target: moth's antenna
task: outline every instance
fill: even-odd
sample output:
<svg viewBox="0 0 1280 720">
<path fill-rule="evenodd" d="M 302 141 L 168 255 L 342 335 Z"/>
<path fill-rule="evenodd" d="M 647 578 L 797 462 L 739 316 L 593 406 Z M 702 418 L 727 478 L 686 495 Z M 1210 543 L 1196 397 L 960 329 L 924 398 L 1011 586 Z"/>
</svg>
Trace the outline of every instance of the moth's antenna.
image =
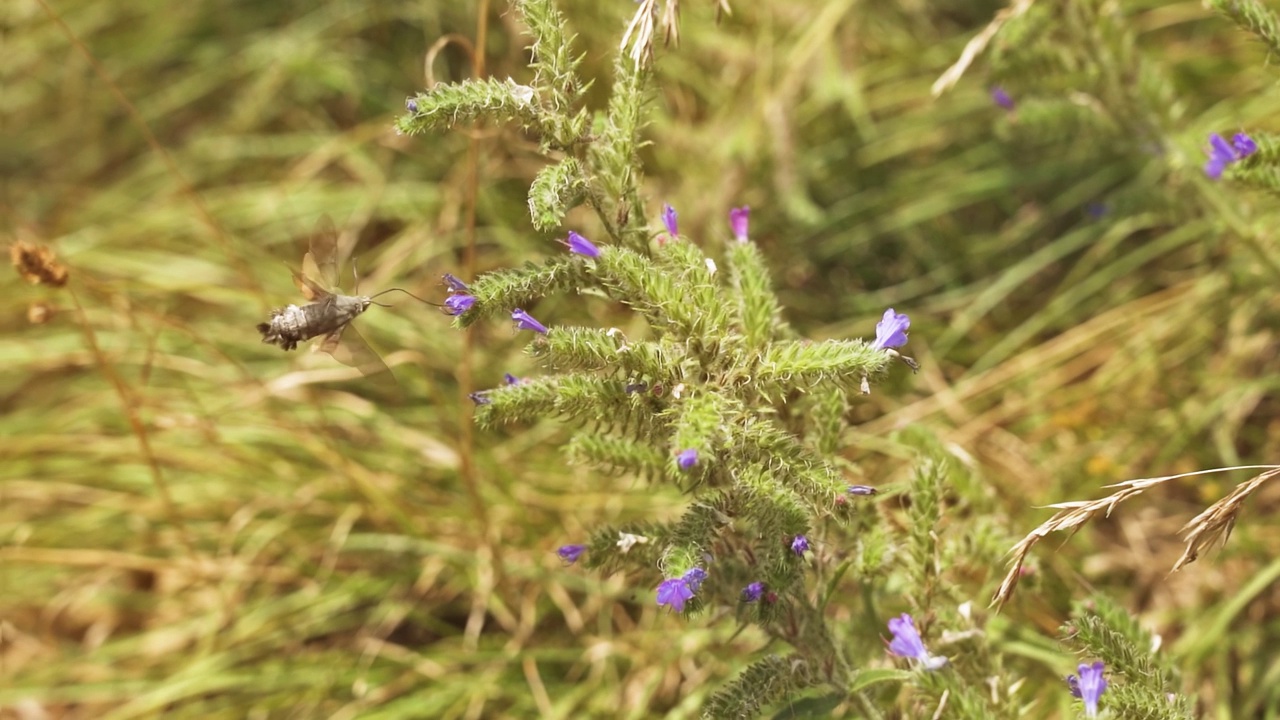
<svg viewBox="0 0 1280 720">
<path fill-rule="evenodd" d="M 370 300 L 388 292 L 399 291 L 423 303 L 437 307 L 443 307 L 442 305 L 431 302 L 421 298 L 401 288 L 392 288 L 378 293 L 370 297 Z M 390 307 L 390 306 L 379 303 L 374 303 L 384 307 Z"/>
<path fill-rule="evenodd" d="M 352 266 L 354 281 L 354 286 L 353 293 L 358 296 L 359 285 L 358 264 L 358 258 L 352 258 Z"/>
</svg>

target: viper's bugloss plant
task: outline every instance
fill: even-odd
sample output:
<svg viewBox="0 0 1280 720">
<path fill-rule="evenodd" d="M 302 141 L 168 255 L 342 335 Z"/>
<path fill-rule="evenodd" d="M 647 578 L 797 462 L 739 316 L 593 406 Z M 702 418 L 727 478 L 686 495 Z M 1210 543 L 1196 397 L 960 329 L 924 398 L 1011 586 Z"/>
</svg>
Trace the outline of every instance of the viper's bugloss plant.
<svg viewBox="0 0 1280 720">
<path fill-rule="evenodd" d="M 836 703 L 850 702 L 876 717 L 875 702 L 895 702 L 885 691 L 907 682 L 917 695 L 899 703 L 919 711 L 941 702 L 962 718 L 1018 717 L 1023 707 L 1014 690 L 1023 683 L 1007 671 L 954 580 L 943 576 L 954 566 L 970 562 L 988 571 L 1003 550 L 1003 533 L 980 520 L 963 538 L 946 535 L 944 508 L 982 501 L 980 489 L 958 498 L 949 481 L 954 471 L 933 447 L 907 483 L 886 496 L 905 496 L 904 528 L 879 523 L 876 487 L 853 482 L 857 468 L 844 454 L 851 406 L 900 360 L 916 370 L 915 361 L 901 354 L 912 321 L 894 308 L 884 310 L 871 338 L 800 339 L 784 321 L 763 254 L 749 234 L 749 208 L 715 208 L 729 223 L 710 236 L 680 235 L 676 210 L 667 203 L 655 214 L 643 194 L 639 150 L 652 73 L 648 52 L 619 52 L 606 105 L 587 109 L 577 53 L 551 0 L 518 0 L 513 5 L 533 36 L 530 84 L 491 78 L 435 87 L 412 98 L 396 129 L 411 135 L 475 120 L 516 123 L 537 138 L 549 162 L 532 181 L 527 202 L 534 228 L 561 237 L 567 253 L 548 242 L 548 260 L 483 274 L 467 285 L 448 277 L 446 307 L 458 328 L 509 315 L 518 329 L 536 332 L 527 350 L 547 373 L 483 391 L 475 420 L 486 428 L 553 417 L 582 428 L 566 443 L 570 460 L 609 473 L 628 473 L 687 494 L 688 504 L 680 517 L 600 527 L 583 545 L 565 545 L 556 552 L 566 562 L 630 574 L 632 587 L 681 621 L 733 612 L 738 622 L 755 625 L 772 641 L 769 653 L 755 660 L 704 704 L 706 717 L 753 717 L 800 694 L 826 692 Z M 630 338 L 615 329 L 538 321 L 528 311 L 540 298 L 572 291 L 606 299 L 643 317 L 648 332 Z M 954 635 L 945 657 L 927 650 L 915 619 L 945 617 Z M 872 642 L 887 623 L 893 635 L 887 649 L 926 673 L 891 670 L 892 660 Z M 640 2 L 636 16 L 657 11 L 655 2 Z M 588 208 L 575 216 L 574 228 L 562 227 L 571 209 Z M 860 595 L 840 581 L 855 573 Z M 832 623 L 837 614 L 857 621 Z"/>
</svg>

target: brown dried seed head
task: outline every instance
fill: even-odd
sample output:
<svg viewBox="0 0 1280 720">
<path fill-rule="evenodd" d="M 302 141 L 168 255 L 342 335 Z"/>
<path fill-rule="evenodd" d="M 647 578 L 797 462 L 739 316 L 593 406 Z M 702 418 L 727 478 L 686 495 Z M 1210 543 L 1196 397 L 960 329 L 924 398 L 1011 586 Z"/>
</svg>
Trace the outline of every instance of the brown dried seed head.
<svg viewBox="0 0 1280 720">
<path fill-rule="evenodd" d="M 53 318 L 57 311 L 53 306 L 41 301 L 37 301 L 30 304 L 28 308 L 27 317 L 29 322 L 36 325 L 41 325 L 47 323 Z"/>
<path fill-rule="evenodd" d="M 16 241 L 10 247 L 11 262 L 19 274 L 31 284 L 46 284 L 61 288 L 66 284 L 68 276 L 67 268 L 57 261 L 54 251 L 46 246 L 33 244 L 23 241 Z"/>
</svg>

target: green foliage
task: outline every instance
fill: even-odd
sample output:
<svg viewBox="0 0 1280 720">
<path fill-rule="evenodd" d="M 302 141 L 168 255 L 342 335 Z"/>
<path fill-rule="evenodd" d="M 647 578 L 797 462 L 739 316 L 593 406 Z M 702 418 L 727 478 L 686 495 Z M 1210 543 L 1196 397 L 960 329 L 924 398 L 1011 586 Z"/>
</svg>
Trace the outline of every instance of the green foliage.
<svg viewBox="0 0 1280 720">
<path fill-rule="evenodd" d="M 1257 0 L 1209 0 L 1208 5 L 1237 23 L 1241 27 L 1257 36 L 1268 48 L 1271 53 L 1280 56 L 1280 19 L 1273 10 Z"/>
<path fill-rule="evenodd" d="M 66 290 L 0 280 L 15 310 L 1 317 L 0 618 L 1 711 L 63 717 L 616 717 L 664 717 L 1059 718 L 1080 714 L 1060 678 L 1078 661 L 1106 660 L 1111 686 L 1101 703 L 1109 717 L 1268 717 L 1280 706 L 1269 548 L 1269 526 L 1243 515 L 1226 550 L 1168 578 L 1161 557 L 1179 543 L 1136 511 L 1036 549 L 1018 594 L 998 617 L 982 607 L 1009 544 L 1044 517 L 1041 508 L 1121 479 L 1280 453 L 1268 360 L 1275 344 L 1275 140 L 1256 130 L 1276 114 L 1274 13 L 1263 3 L 1158 4 L 1043 1 L 1007 21 L 950 92 L 934 98 L 928 89 L 1000 6 L 980 3 L 738 3 L 715 24 L 711 3 L 654 3 L 679 10 L 681 44 L 658 49 L 642 71 L 615 54 L 622 15 L 638 4 L 529 2 L 491 6 L 483 78 L 420 92 L 422 56 L 437 39 L 475 36 L 473 4 L 188 3 L 165 13 L 73 0 L 18 6 L 8 54 L 5 237 L 48 243 L 72 269 Z M 479 267 L 475 305 L 450 332 L 441 317 L 400 302 L 356 321 L 400 378 L 394 394 L 320 356 L 265 348 L 251 329 L 268 308 L 298 299 L 280 262 L 297 264 L 301 237 L 321 213 L 333 214 L 370 290 L 399 285 L 424 295 L 457 266 L 473 225 Z M 915 376 L 860 341 L 887 306 L 913 314 L 911 350 L 926 362 Z M 936 672 L 885 653 L 886 619 L 911 611 L 929 651 L 950 661 Z M 1210 183 L 1201 172 L 1206 135 L 1247 131 L 1262 149 Z M 680 617 L 653 603 L 654 584 L 700 564 L 710 575 Z M 1139 501 L 1173 519 L 1221 489 L 1207 481 Z M 570 257 L 542 236 L 574 226 L 601 243 L 602 259 Z M 472 59 L 453 41 L 431 56 L 433 77 L 469 78 Z M 487 386 L 509 371 L 526 380 L 478 394 L 482 433 L 469 435 L 468 376 Z M 478 122 L 479 132 L 392 137 L 388 120 L 408 93 L 418 109 L 396 123 L 407 134 Z M 752 203 L 751 243 L 724 242 L 726 207 Z M 1069 613 L 1083 579 L 1103 598 L 1075 613 L 1062 646 L 1046 631 Z M 507 312 L 526 307 L 552 328 L 547 336 L 508 332 Z M 680 207 L 682 239 L 654 232 L 656 197 Z M 565 569 L 553 549 L 588 538 L 580 565 Z M 20 308 L 41 301 L 55 311 L 47 324 L 29 325 Z M 999 82 L 1014 96 L 1015 110 L 992 107 L 985 90 Z M 683 443 L 697 444 L 701 461 L 686 471 L 674 460 Z M 874 499 L 844 493 L 850 481 L 877 487 Z M 804 559 L 789 550 L 796 532 L 813 543 Z M 770 590 L 747 603 L 741 589 L 759 580 Z"/>
<path fill-rule="evenodd" d="M 1159 652 L 1151 634 L 1142 628 L 1130 614 L 1106 597 L 1096 596 L 1089 601 L 1074 603 L 1071 620 L 1062 629 L 1065 641 L 1078 648 L 1084 656 L 1102 659 L 1112 674 L 1104 703 L 1117 717 L 1159 720 L 1182 720 L 1195 717 L 1193 698 L 1181 693 L 1179 675 L 1168 655 Z"/>
</svg>

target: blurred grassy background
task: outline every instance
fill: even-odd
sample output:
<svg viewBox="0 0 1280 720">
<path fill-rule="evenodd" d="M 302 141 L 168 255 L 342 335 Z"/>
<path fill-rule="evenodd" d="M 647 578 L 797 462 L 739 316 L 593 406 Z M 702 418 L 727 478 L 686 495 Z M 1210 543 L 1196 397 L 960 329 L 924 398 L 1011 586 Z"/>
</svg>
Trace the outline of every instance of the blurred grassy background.
<svg viewBox="0 0 1280 720">
<path fill-rule="evenodd" d="M 0 386 L 0 712 L 19 717 L 686 717 L 759 646 L 759 636 L 708 620 L 685 627 L 654 608 L 647 585 L 563 569 L 551 551 L 607 519 L 667 517 L 682 506 L 681 497 L 564 466 L 556 424 L 477 436 L 472 455 L 457 441 L 470 413 L 456 382 L 463 340 L 436 311 L 403 300 L 358 320 L 395 369 L 400 388 L 385 392 L 324 357 L 261 345 L 252 326 L 271 308 L 297 299 L 287 272 L 320 214 L 331 214 L 358 257 L 364 290 L 400 285 L 439 298 L 439 274 L 458 270 L 468 228 L 469 140 L 462 132 L 412 142 L 389 131 L 406 95 L 424 87 L 423 55 L 442 36 L 475 36 L 475 3 L 191 2 L 157 11 L 151 2 L 15 1 L 5 51 L 5 239 L 50 243 L 72 269 L 68 289 L 32 287 L 4 273 Z M 867 335 L 886 305 L 911 313 L 919 376 L 896 376 L 856 410 L 862 423 L 848 448 L 876 485 L 901 477 L 912 456 L 891 434 L 907 424 L 928 428 L 987 482 L 1002 523 L 1019 535 L 1045 517 L 1031 506 L 1095 495 L 1107 481 L 1276 458 L 1274 213 L 1267 197 L 1202 179 L 1200 148 L 1208 132 L 1263 128 L 1279 108 L 1260 47 L 1197 3 L 1121 2 L 1137 44 L 1102 68 L 1150 63 L 1168 84 L 1160 142 L 1126 133 L 1124 122 L 1044 133 L 1034 103 L 1067 97 L 1070 73 L 1034 75 L 1025 56 L 1001 79 L 980 60 L 955 90 L 934 100 L 928 88 L 1000 6 L 998 2 L 742 2 L 717 26 L 712 3 L 684 3 L 681 47 L 661 53 L 647 160 L 652 201 L 674 203 L 691 238 L 724 238 L 727 207 L 747 202 L 793 324 L 814 337 Z M 1180 525 L 1231 486 L 1226 479 L 1191 482 L 1135 505 L 1059 548 L 1043 547 L 1039 573 L 1005 615 L 1026 634 L 1053 633 L 1072 598 L 1107 590 L 1161 633 L 1209 710 L 1220 717 L 1276 716 L 1279 624 L 1271 492 L 1258 496 L 1225 551 L 1169 578 Z M 530 142 L 508 129 L 478 132 L 476 232 L 480 271 L 559 253 L 560 247 L 531 230 L 523 194 L 541 162 Z M 564 2 L 602 94 L 617 35 L 631 4 Z M 534 371 L 505 325 L 471 329 L 476 387 Z M 504 5 L 493 5 L 485 54 L 491 75 L 524 78 L 523 38 Z M 543 302 L 537 316 L 606 325 L 624 322 L 618 310 L 563 297 Z M 438 81 L 466 78 L 471 60 L 455 44 L 431 66 Z M 1020 103 L 1013 115 L 991 105 L 986 86 L 1001 80 Z M 48 324 L 29 325 L 25 308 L 41 300 L 59 311 Z M 1066 47 L 1044 67 L 1062 68 L 1087 49 Z M 991 577 L 970 579 L 978 605 L 990 596 Z M 81 42 L 129 104 L 96 74 Z"/>
</svg>

